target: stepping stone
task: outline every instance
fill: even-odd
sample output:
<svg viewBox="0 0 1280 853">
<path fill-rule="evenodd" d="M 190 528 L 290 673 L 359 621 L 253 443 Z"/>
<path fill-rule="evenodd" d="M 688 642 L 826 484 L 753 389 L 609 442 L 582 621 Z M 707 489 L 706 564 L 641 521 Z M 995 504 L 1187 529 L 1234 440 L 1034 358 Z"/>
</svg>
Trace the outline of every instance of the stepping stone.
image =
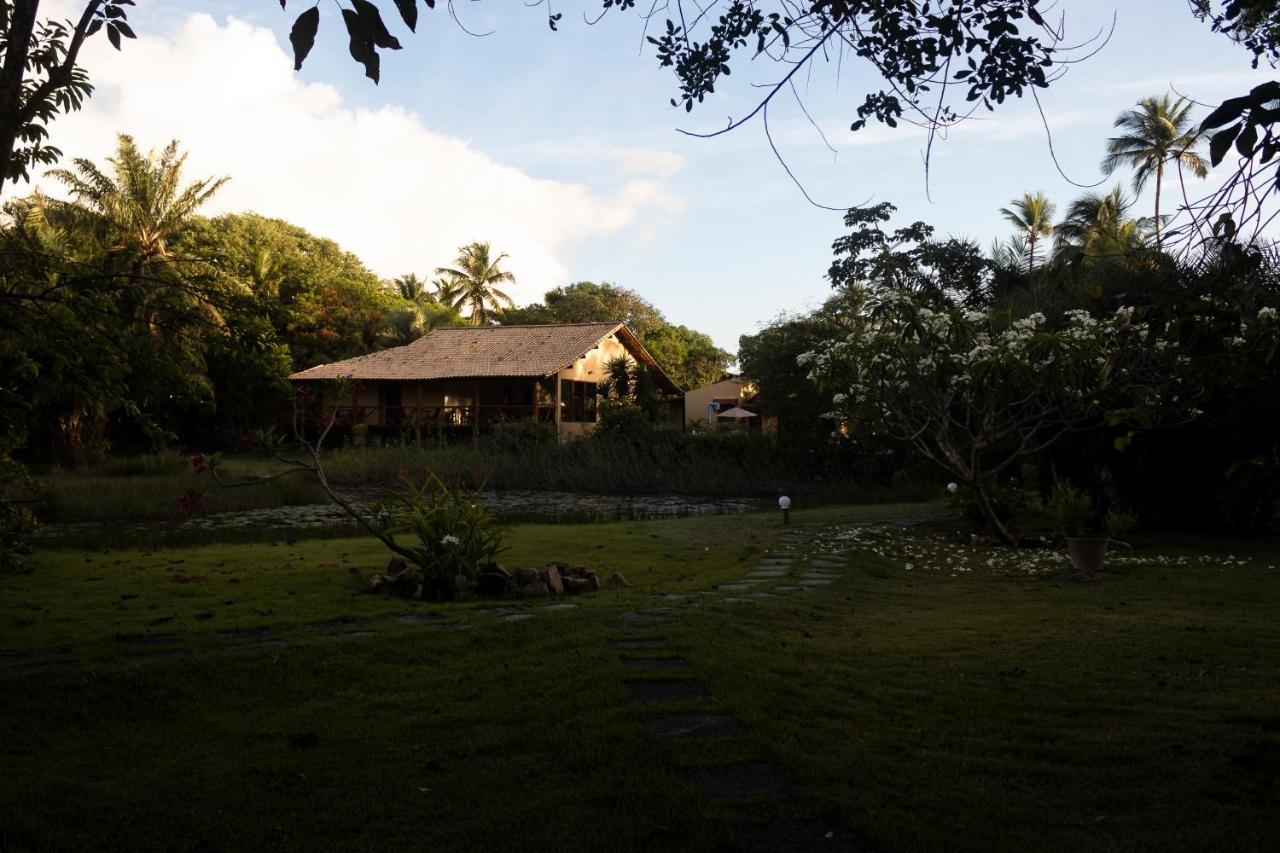
<svg viewBox="0 0 1280 853">
<path fill-rule="evenodd" d="M 606 633 L 611 634 L 645 634 L 657 630 L 658 626 L 654 625 L 649 625 L 615 624 L 607 623 L 603 626 Z"/>
<path fill-rule="evenodd" d="M 468 623 L 447 623 L 445 624 L 434 624 L 424 626 L 426 630 L 448 632 L 458 632 L 471 630 L 474 627 Z"/>
<path fill-rule="evenodd" d="M 558 604 L 545 605 L 542 609 L 546 610 L 557 611 L 573 609 L 577 608 L 578 605 L 570 603 L 556 603 Z"/>
<path fill-rule="evenodd" d="M 764 579 L 779 578 L 787 576 L 788 572 L 784 570 L 757 570 L 746 573 L 745 577 L 749 579 Z"/>
<path fill-rule="evenodd" d="M 358 621 L 349 619 L 339 619 L 327 622 L 315 623 L 307 625 L 308 630 L 316 634 L 333 635 L 352 632 L 360 630 L 362 626 Z"/>
<path fill-rule="evenodd" d="M 656 606 L 649 609 L 648 612 L 653 613 L 663 613 L 678 612 L 678 608 L 662 606 Z"/>
<path fill-rule="evenodd" d="M 668 620 L 664 617 L 652 615 L 646 613 L 628 612 L 623 612 L 614 615 L 614 619 L 621 622 L 642 625 L 657 624 L 664 623 Z"/>
<path fill-rule="evenodd" d="M 739 603 L 745 600 L 744 599 L 733 597 L 727 597 L 713 602 L 715 604 L 728 604 Z"/>
<path fill-rule="evenodd" d="M 645 702 L 672 702 L 704 700 L 713 698 L 709 689 L 701 682 L 689 680 L 648 680 L 624 682 L 633 699 Z"/>
<path fill-rule="evenodd" d="M 395 617 L 395 621 L 405 624 L 418 624 L 434 622 L 444 619 L 444 615 L 437 613 L 415 613 L 402 615 Z"/>
<path fill-rule="evenodd" d="M 259 627 L 255 628 L 216 631 L 216 635 L 221 639 L 238 639 L 247 640 L 260 639 L 272 636 L 273 632 L 270 628 L 264 627 Z"/>
<path fill-rule="evenodd" d="M 287 647 L 288 643 L 283 640 L 267 640 L 262 642 L 234 645 L 226 647 L 226 651 L 236 654 L 250 654 L 268 651 Z"/>
<path fill-rule="evenodd" d="M 168 645 L 176 643 L 177 639 L 176 635 L 169 634 L 165 635 L 149 635 L 119 635 L 115 638 L 118 643 L 128 646 L 143 646 Z"/>
<path fill-rule="evenodd" d="M 70 654 L 72 648 L 65 646 L 48 646 L 27 650 L 8 650 L 0 651 L 0 662 L 5 662 L 29 659 L 35 657 L 43 657 Z"/>
<path fill-rule="evenodd" d="M 752 597 L 759 599 L 770 598 L 775 597 L 772 593 L 768 592 L 759 591 L 759 592 L 752 593 Z"/>
<path fill-rule="evenodd" d="M 666 642 L 665 638 L 659 637 L 649 637 L 645 638 L 616 638 L 607 640 L 608 644 L 616 648 L 631 649 L 648 649 L 661 648 L 666 646 Z"/>
<path fill-rule="evenodd" d="M 186 656 L 188 652 L 179 649 L 161 652 L 133 654 L 126 656 L 126 660 L 132 663 L 171 662 L 179 660 Z"/>
<path fill-rule="evenodd" d="M 0 667 L 0 678 L 63 672 L 79 672 L 81 664 L 79 660 L 67 660 L 69 661 L 23 663 L 10 666 Z"/>
<path fill-rule="evenodd" d="M 761 763 L 745 763 L 693 768 L 687 775 L 689 781 L 704 792 L 708 797 L 719 799 L 745 799 L 759 797 L 781 798 L 794 791 L 795 787 L 775 765 Z"/>
<path fill-rule="evenodd" d="M 844 829 L 836 829 L 820 824 L 784 824 L 780 823 L 751 826 L 738 826 L 739 849 L 748 853 L 810 853 L 814 851 L 830 851 L 834 853 L 859 853 L 868 849 Z"/>
<path fill-rule="evenodd" d="M 740 592 L 748 590 L 760 583 L 760 581 L 742 581 L 733 583 L 721 584 L 716 587 L 717 590 L 729 592 Z"/>
<path fill-rule="evenodd" d="M 659 670 L 685 668 L 690 667 L 690 663 L 685 659 L 677 657 L 623 657 L 620 661 L 624 669 Z"/>
<path fill-rule="evenodd" d="M 748 733 L 745 725 L 737 718 L 724 714 L 702 713 L 686 713 L 658 716 L 647 721 L 646 726 L 656 734 L 667 737 L 683 739 L 718 738 L 739 736 Z"/>
<path fill-rule="evenodd" d="M 786 585 L 784 586 L 777 586 L 772 588 L 772 592 L 776 594 L 783 593 L 783 594 L 798 591 L 803 587 L 797 586 Z"/>
<path fill-rule="evenodd" d="M 654 594 L 654 598 L 661 600 L 674 601 L 681 601 L 686 600 L 689 596 L 682 594 L 666 593 Z"/>
<path fill-rule="evenodd" d="M 809 571 L 800 575 L 801 579 L 816 579 L 835 580 L 840 578 L 844 575 L 837 573 L 814 571 Z"/>
<path fill-rule="evenodd" d="M 799 584 L 802 588 L 806 588 L 831 585 L 835 581 L 832 579 L 810 579 L 806 580 L 801 580 Z"/>
<path fill-rule="evenodd" d="M 780 559 L 768 559 L 762 560 L 756 565 L 760 568 L 783 568 L 791 566 L 794 561 L 792 558 L 782 558 Z"/>
<path fill-rule="evenodd" d="M 502 621 L 510 622 L 525 621 L 534 618 L 532 614 L 524 613 L 514 613 L 502 617 Z"/>
</svg>

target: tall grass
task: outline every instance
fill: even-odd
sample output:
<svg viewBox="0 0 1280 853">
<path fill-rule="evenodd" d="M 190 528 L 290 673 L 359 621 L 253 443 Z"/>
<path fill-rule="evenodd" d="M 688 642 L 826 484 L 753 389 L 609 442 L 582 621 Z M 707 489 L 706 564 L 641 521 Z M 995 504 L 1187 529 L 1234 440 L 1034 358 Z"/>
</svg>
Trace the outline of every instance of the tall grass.
<svg viewBox="0 0 1280 853">
<path fill-rule="evenodd" d="M 293 475 L 256 487 L 209 492 L 209 480 L 196 474 L 188 467 L 183 473 L 170 472 L 147 475 L 115 475 L 102 473 L 101 469 L 85 473 L 55 471 L 42 478 L 45 500 L 39 512 L 42 520 L 50 522 L 104 522 L 129 519 L 152 520 L 178 519 L 186 515 L 179 505 L 179 498 L 192 491 L 207 490 L 201 501 L 201 509 L 210 512 L 243 510 L 321 502 L 325 499 L 322 490 L 304 474 Z"/>
<path fill-rule="evenodd" d="M 609 434 L 561 444 L 527 427 L 520 432 L 495 434 L 477 446 L 441 442 L 421 447 L 410 444 L 326 451 L 323 460 L 327 475 L 335 487 L 356 490 L 394 485 L 402 474 L 417 479 L 430 470 L 447 482 L 505 490 L 559 491 L 634 496 L 774 497 L 783 493 L 817 503 L 922 499 L 934 495 L 937 486 L 910 472 L 890 478 L 891 460 L 859 454 L 846 445 L 785 446 L 745 433 L 688 434 L 656 428 L 633 434 Z M 127 519 L 169 520 L 183 517 L 178 498 L 191 491 L 206 491 L 200 509 L 209 513 L 324 502 L 324 494 L 307 473 L 294 474 L 259 486 L 226 490 L 211 489 L 209 479 L 192 471 L 189 460 L 172 453 L 127 459 L 113 459 L 88 472 L 52 472 L 44 477 L 48 502 L 41 515 L 50 522 L 104 522 Z M 282 469 L 277 461 L 248 455 L 227 458 L 222 470 L 226 478 L 251 477 Z"/>
</svg>

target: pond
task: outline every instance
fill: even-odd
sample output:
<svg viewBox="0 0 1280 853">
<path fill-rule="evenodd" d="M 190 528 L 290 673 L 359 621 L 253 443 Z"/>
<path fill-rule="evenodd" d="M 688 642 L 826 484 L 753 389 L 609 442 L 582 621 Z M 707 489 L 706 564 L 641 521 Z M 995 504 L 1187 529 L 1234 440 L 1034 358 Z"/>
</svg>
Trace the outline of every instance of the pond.
<svg viewBox="0 0 1280 853">
<path fill-rule="evenodd" d="M 519 491 L 481 492 L 479 498 L 500 519 L 507 522 L 568 523 L 644 520 L 711 514 L 728 514 L 762 510 L 774 505 L 764 498 L 697 497 L 668 495 L 629 496 L 559 492 Z M 47 525 L 40 529 L 40 538 L 51 542 L 63 539 L 83 539 L 96 533 L 168 535 L 210 534 L 260 531 L 316 531 L 355 527 L 354 522 L 332 502 L 199 514 L 180 522 L 144 520 L 112 522 L 108 524 L 83 523 Z M 380 499 L 381 493 L 367 491 L 343 495 L 356 503 L 370 503 Z"/>
</svg>

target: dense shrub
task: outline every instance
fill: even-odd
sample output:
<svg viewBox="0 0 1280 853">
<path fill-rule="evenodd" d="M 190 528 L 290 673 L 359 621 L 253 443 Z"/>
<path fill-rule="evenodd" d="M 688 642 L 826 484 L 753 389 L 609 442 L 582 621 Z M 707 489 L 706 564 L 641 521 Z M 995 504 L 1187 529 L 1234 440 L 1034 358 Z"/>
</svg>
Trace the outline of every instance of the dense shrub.
<svg viewBox="0 0 1280 853">
<path fill-rule="evenodd" d="M 385 504 L 393 521 L 387 532 L 393 535 L 409 533 L 418 540 L 417 546 L 404 546 L 413 556 L 415 564 L 431 579 L 473 578 L 481 567 L 494 562 L 502 549 L 502 537 L 485 505 L 466 487 L 449 485 L 437 476 L 428 474 L 419 485 L 406 477 Z"/>
</svg>

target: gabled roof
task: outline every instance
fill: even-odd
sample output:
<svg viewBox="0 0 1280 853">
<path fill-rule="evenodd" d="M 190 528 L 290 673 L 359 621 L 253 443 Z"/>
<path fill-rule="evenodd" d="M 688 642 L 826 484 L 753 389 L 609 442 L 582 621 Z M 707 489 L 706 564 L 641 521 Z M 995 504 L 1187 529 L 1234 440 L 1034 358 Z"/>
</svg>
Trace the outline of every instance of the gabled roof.
<svg viewBox="0 0 1280 853">
<path fill-rule="evenodd" d="M 337 362 L 315 366 L 289 376 L 294 381 L 321 380 L 348 377 L 359 380 L 428 380 L 454 378 L 544 377 L 570 366 L 605 338 L 615 333 L 636 359 L 656 369 L 675 391 L 680 390 L 665 374 L 627 326 L 621 322 L 547 325 L 455 327 L 436 329 L 411 344 Z"/>
</svg>

